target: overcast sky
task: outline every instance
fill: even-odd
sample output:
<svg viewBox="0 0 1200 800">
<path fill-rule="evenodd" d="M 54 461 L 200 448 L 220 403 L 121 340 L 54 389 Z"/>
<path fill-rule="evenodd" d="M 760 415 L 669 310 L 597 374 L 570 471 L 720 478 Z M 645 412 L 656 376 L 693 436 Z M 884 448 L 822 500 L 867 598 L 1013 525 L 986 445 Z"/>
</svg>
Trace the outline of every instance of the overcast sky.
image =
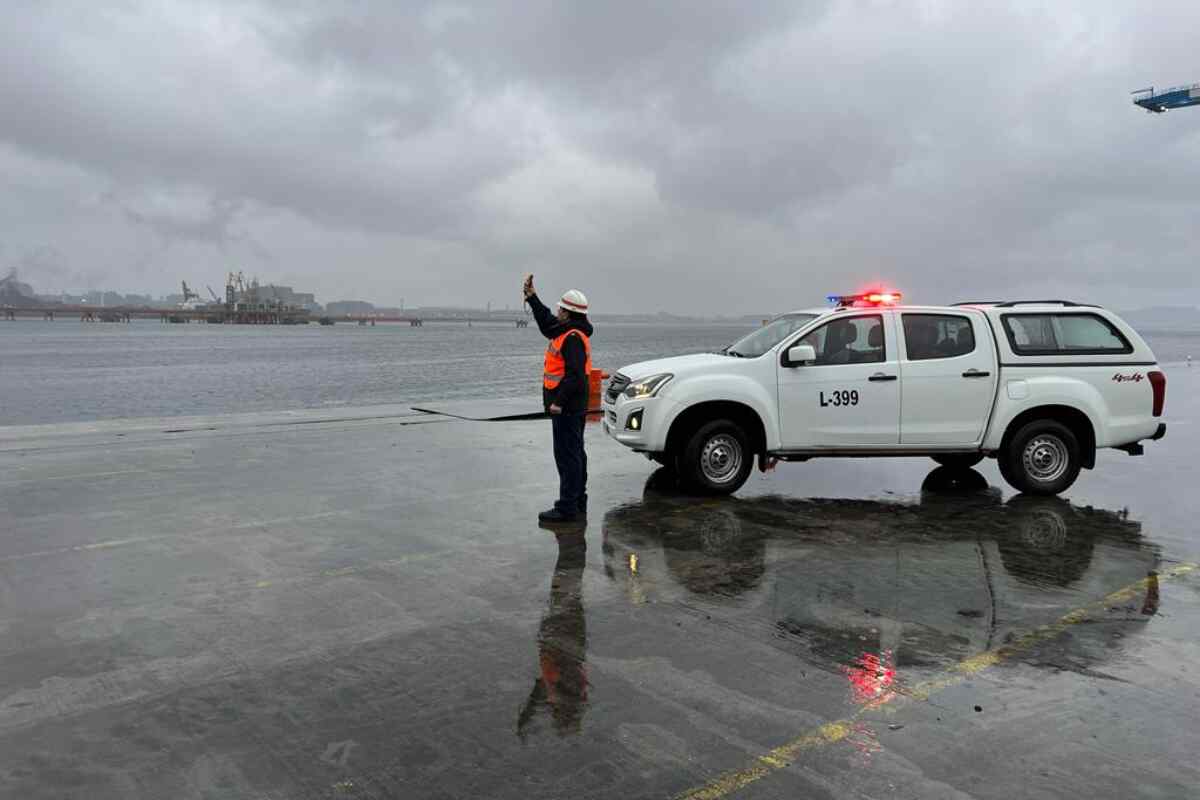
<svg viewBox="0 0 1200 800">
<path fill-rule="evenodd" d="M 94 288 L 167 292 L 183 280 L 220 289 L 229 268 L 317 293 L 319 301 L 362 297 L 380 304 L 518 304 L 521 272 L 531 270 L 547 297 L 573 286 L 586 291 L 596 311 L 762 312 L 823 302 L 824 295 L 880 279 L 922 302 L 1021 296 L 1070 296 L 1119 306 L 1194 302 L 1200 251 L 1200 107 L 1151 116 L 1130 104 L 1131 89 L 1200 81 L 1200 3 L 1060 0 L 1051 3 L 790 1 L 502 3 L 82 0 L 5 3 L 0 36 L 0 262 L 42 291 Z"/>
</svg>

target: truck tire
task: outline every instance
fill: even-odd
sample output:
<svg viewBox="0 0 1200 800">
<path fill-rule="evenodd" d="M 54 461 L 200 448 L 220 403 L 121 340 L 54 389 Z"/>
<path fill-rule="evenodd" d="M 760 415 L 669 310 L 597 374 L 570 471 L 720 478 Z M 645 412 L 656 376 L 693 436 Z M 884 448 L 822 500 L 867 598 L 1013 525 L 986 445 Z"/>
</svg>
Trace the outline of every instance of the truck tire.
<svg viewBox="0 0 1200 800">
<path fill-rule="evenodd" d="M 1054 420 L 1042 419 L 1031 421 L 1019 429 L 1011 438 L 1008 445 L 998 456 L 1000 471 L 1007 482 L 1018 491 L 1032 495 L 1056 495 L 1068 489 L 1075 481 L 1082 466 L 1081 450 L 1077 437 L 1068 427 Z"/>
<path fill-rule="evenodd" d="M 957 470 L 966 470 L 980 463 L 984 458 L 983 453 L 956 453 L 952 454 L 932 455 L 932 460 L 944 467 Z"/>
<path fill-rule="evenodd" d="M 717 419 L 702 425 L 685 443 L 678 461 L 680 476 L 690 488 L 704 494 L 731 494 L 741 487 L 748 478 L 754 461 L 748 437 L 741 427 L 728 419 Z"/>
</svg>

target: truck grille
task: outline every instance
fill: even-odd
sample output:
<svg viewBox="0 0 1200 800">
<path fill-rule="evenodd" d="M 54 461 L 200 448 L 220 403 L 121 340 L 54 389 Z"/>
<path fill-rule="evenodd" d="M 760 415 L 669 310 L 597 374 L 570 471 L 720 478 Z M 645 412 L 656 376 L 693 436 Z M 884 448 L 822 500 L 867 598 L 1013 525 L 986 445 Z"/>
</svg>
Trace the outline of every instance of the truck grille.
<svg viewBox="0 0 1200 800">
<path fill-rule="evenodd" d="M 630 384 L 630 379 L 620 373 L 616 373 L 611 378 L 607 387 L 606 398 L 610 404 L 614 404 L 621 393 Z"/>
</svg>

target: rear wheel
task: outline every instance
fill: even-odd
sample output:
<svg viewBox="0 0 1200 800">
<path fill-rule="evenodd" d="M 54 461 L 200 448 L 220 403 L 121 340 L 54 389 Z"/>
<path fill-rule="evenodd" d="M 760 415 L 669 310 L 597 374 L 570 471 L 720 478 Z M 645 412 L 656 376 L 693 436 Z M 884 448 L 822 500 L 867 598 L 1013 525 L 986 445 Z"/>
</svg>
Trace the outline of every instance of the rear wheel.
<svg viewBox="0 0 1200 800">
<path fill-rule="evenodd" d="M 942 454 L 932 456 L 932 460 L 942 466 L 953 469 L 959 469 L 964 470 L 973 467 L 981 462 L 985 458 L 982 453 L 957 453 L 953 454 Z"/>
<path fill-rule="evenodd" d="M 678 464 L 681 476 L 691 488 L 706 494 L 731 494 L 741 487 L 748 478 L 753 465 L 754 455 L 751 451 L 748 437 L 741 427 L 729 420 L 719 419 L 704 424 L 688 439 L 681 452 Z"/>
<path fill-rule="evenodd" d="M 1031 421 L 1018 430 L 998 458 L 1001 473 L 1007 482 L 1020 492 L 1036 495 L 1055 495 L 1068 489 L 1076 480 L 1082 465 L 1080 447 L 1077 437 L 1068 427 L 1054 420 L 1043 419 Z"/>
</svg>

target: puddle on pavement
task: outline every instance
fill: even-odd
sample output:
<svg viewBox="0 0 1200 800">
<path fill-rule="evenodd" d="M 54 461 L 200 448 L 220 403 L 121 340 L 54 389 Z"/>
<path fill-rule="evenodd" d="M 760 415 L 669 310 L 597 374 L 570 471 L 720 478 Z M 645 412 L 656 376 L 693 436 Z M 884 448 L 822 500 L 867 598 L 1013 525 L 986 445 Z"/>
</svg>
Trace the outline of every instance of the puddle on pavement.
<svg viewBox="0 0 1200 800">
<path fill-rule="evenodd" d="M 517 733 L 524 740 L 547 720 L 558 735 L 579 734 L 588 701 L 588 679 L 586 659 L 587 642 L 586 619 L 583 603 L 582 584 L 587 548 L 583 530 L 561 531 L 557 537 L 558 555 L 551 581 L 549 602 L 540 624 L 537 638 L 538 652 L 538 672 L 528 699 L 518 715 Z"/>
<path fill-rule="evenodd" d="M 612 509 L 603 519 L 603 570 L 631 604 L 672 603 L 700 608 L 713 618 L 846 679 L 850 702 L 864 704 L 985 652 L 994 650 L 1145 578 L 1158 568 L 1160 553 L 1126 512 L 1076 506 L 1058 498 L 1018 496 L 1006 500 L 979 472 L 937 468 L 926 477 L 919 497 L 907 502 L 769 497 L 704 499 L 683 495 L 665 470 L 648 479 L 642 501 Z M 1028 664 L 1080 671 L 1093 669 L 1130 641 L 1158 609 L 1157 583 L 1151 579 L 1136 598 L 1116 606 L 1090 609 L 1087 617 L 1018 657 Z"/>
</svg>

